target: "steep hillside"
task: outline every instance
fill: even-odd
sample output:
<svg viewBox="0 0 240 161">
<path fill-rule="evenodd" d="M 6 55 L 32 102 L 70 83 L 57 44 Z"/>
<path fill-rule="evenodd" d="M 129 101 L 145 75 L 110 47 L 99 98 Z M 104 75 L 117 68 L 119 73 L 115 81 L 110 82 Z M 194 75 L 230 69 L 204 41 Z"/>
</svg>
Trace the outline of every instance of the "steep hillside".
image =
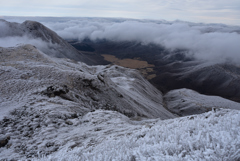
<svg viewBox="0 0 240 161">
<path fill-rule="evenodd" d="M 100 55 L 104 54 L 108 54 L 116 57 L 121 60 L 128 59 L 130 64 L 130 59 L 132 59 L 132 64 L 136 59 L 139 60 L 144 61 L 153 66 L 150 72 L 144 72 L 147 78 L 151 78 L 149 81 L 156 87 L 164 93 L 174 89 L 184 88 L 188 88 L 197 91 L 202 94 L 213 95 L 219 96 L 239 102 L 240 102 L 240 87 L 238 82 L 240 81 L 240 69 L 238 65 L 230 60 L 226 61 L 219 62 L 211 61 L 203 61 L 195 58 L 191 55 L 187 49 L 178 49 L 170 50 L 160 45 L 152 44 L 145 45 L 137 42 L 129 41 L 113 41 L 101 40 L 91 41 L 87 39 L 81 42 L 70 41 L 73 46 L 80 50 L 84 50 L 88 52 Z M 98 59 L 100 64 L 102 63 L 100 59 Z M 143 70 L 140 66 L 139 70 Z M 86 49 L 85 46 L 89 46 Z M 154 75 L 154 77 L 150 76 Z"/>
<path fill-rule="evenodd" d="M 63 59 L 51 58 L 30 45 L 25 45 L 14 48 L 0 48 L 1 55 L 0 58 L 0 88 L 1 88 L 0 99 L 1 118 L 0 125 L 1 129 L 0 134 L 3 138 L 9 136 L 10 138 L 9 142 L 2 151 L 1 156 L 6 158 L 5 151 L 14 152 L 13 158 L 17 157 L 36 156 L 39 152 L 45 155 L 57 150 L 60 145 L 68 144 L 68 139 L 64 137 L 61 143 L 56 143 L 57 136 L 61 134 L 62 127 L 68 126 L 72 127 L 75 125 L 75 121 L 81 118 L 89 112 L 99 109 L 117 111 L 131 118 L 139 119 L 144 118 L 156 118 L 165 119 L 174 118 L 175 116 L 165 109 L 162 104 L 162 94 L 140 75 L 136 70 L 132 70 L 116 66 L 95 66 L 91 67 L 81 62 L 74 62 L 68 59 Z M 54 142 L 54 145 L 47 145 Z"/>
<path fill-rule="evenodd" d="M 240 110 L 240 103 L 228 100 L 218 96 L 209 96 L 200 94 L 192 90 L 188 89 L 177 89 L 171 91 L 164 95 L 164 99 L 167 107 L 171 112 L 176 114 L 180 116 L 184 116 L 188 115 L 199 114 L 213 110 L 224 108 L 235 109 Z"/>
<path fill-rule="evenodd" d="M 78 51 L 64 40 L 60 37 L 53 31 L 49 29 L 45 26 L 38 22 L 32 21 L 26 21 L 20 24 L 19 23 L 9 22 L 4 20 L 0 20 L 0 38 L 3 39 L 7 39 L 5 40 L 9 42 L 3 45 L 5 46 L 14 46 L 17 44 L 23 44 L 28 43 L 32 44 L 48 55 L 54 57 L 63 58 L 67 58 L 72 59 L 77 61 L 81 61 L 89 64 L 93 64 L 93 61 L 91 60 L 85 55 Z M 2 45 L 3 44 L 0 44 L 1 47 Z"/>
<path fill-rule="evenodd" d="M 240 80 L 240 69 L 237 65 L 229 63 L 208 63 L 202 62 L 200 63 L 195 65 L 191 65 L 180 68 L 180 72 L 179 72 L 175 74 L 175 78 L 181 82 L 185 82 L 185 84 L 189 84 L 188 88 L 189 87 L 192 88 L 202 93 L 214 95 L 217 95 L 240 102 L 240 88 L 239 84 Z"/>
</svg>

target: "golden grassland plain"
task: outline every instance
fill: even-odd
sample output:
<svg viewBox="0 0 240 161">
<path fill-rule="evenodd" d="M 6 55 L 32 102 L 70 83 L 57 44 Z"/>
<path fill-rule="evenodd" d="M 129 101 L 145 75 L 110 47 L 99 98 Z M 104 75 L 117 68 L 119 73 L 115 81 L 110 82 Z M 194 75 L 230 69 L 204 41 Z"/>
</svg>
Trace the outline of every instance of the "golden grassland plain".
<svg viewBox="0 0 240 161">
<path fill-rule="evenodd" d="M 153 67 L 156 67 L 152 64 L 148 64 L 148 62 L 146 61 L 139 60 L 139 58 L 129 59 L 120 59 L 112 55 L 102 54 L 102 55 L 106 61 L 108 61 L 116 65 L 117 65 L 133 69 L 138 69 L 145 78 L 149 79 L 149 80 L 154 78 L 155 76 L 156 78 L 156 74 L 153 74 L 154 70 L 153 71 Z"/>
</svg>

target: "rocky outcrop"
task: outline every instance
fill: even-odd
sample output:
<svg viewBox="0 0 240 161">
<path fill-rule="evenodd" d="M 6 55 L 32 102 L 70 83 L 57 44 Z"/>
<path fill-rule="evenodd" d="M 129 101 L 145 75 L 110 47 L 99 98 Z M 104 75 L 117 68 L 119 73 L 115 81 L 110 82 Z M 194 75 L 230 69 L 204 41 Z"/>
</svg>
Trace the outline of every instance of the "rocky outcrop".
<svg viewBox="0 0 240 161">
<path fill-rule="evenodd" d="M 10 141 L 10 136 L 4 136 L 0 137 L 0 148 L 3 147 L 8 144 L 9 139 Z"/>
<path fill-rule="evenodd" d="M 49 96 L 47 97 L 52 97 L 64 95 L 68 93 L 70 91 L 68 90 L 66 85 L 62 86 L 64 87 L 51 86 L 47 87 L 47 89 L 42 92 L 43 94 Z"/>
</svg>

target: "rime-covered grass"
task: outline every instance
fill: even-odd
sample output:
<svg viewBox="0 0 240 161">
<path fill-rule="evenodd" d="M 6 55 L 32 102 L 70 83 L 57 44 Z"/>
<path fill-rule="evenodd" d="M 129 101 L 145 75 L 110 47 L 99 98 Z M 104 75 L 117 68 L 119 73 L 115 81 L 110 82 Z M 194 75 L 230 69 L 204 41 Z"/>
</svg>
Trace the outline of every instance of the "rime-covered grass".
<svg viewBox="0 0 240 161">
<path fill-rule="evenodd" d="M 80 147 L 70 150 L 66 148 L 51 155 L 46 157 L 41 157 L 35 160 L 56 160 L 60 161 L 67 160 L 94 160 L 98 161 L 105 160 L 181 160 L 240 160 L 240 112 L 235 110 L 222 110 L 216 111 L 211 111 L 204 114 L 166 120 L 157 120 L 157 119 L 139 122 L 127 120 L 124 121 L 126 128 L 124 135 L 116 135 L 119 132 L 115 131 L 115 135 L 100 141 L 100 142 L 91 146 L 84 145 Z M 96 120 L 98 115 L 101 116 L 101 111 L 96 111 L 94 115 Z"/>
</svg>

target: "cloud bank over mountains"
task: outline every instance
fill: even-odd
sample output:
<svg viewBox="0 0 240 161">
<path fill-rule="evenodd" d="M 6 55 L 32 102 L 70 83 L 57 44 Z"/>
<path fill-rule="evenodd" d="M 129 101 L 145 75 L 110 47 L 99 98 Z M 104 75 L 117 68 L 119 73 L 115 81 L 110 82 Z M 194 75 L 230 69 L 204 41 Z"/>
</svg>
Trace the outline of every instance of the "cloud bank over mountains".
<svg viewBox="0 0 240 161">
<path fill-rule="evenodd" d="M 93 18 L 56 18 L 53 22 L 53 18 L 49 18 L 47 19 L 39 19 L 41 23 L 42 23 L 54 31 L 65 39 L 77 39 L 81 41 L 85 39 L 89 39 L 93 41 L 99 40 L 120 41 L 135 41 L 147 45 L 153 43 L 164 47 L 169 50 L 181 49 L 186 50 L 188 54 L 192 55 L 196 58 L 201 60 L 220 61 L 232 60 L 237 63 L 240 61 L 240 27 L 236 26 L 228 26 L 220 24 L 201 24 L 178 21 L 169 22 L 167 21 L 135 20 L 131 19 L 115 19 Z M 1 38 L 0 46 L 5 41 Z"/>
<path fill-rule="evenodd" d="M 2 20 L 0 20 L 0 46 L 3 47 L 9 47 L 16 46 L 24 44 L 30 44 L 35 46 L 43 52 L 48 55 L 53 57 L 73 59 L 77 61 L 83 61 L 86 63 L 90 63 L 84 55 L 83 55 L 79 52 L 72 46 L 60 37 L 54 32 L 40 23 L 39 23 L 35 21 L 25 21 L 22 23 L 15 23 Z"/>
<path fill-rule="evenodd" d="M 181 20 L 194 22 L 215 23 L 220 23 L 236 25 L 240 25 L 240 1 L 238 0 L 195 0 L 156 0 L 158 1 L 150 0 L 100 0 L 102 1 L 96 0 L 87 1 L 85 0 L 70 0 L 66 1 L 60 0 L 43 0 L 39 1 L 15 0 L 8 0 L 6 1 L 1 1 L 0 11 L 0 15 L 19 16 L 53 16 L 57 17 L 61 16 L 76 17 L 120 17 L 140 19 L 156 19 L 154 20 L 164 19 L 170 21 L 179 19 Z"/>
<path fill-rule="evenodd" d="M 13 24 L 9 23 L 5 21 L 0 21 L 0 46 L 3 47 L 10 47 L 23 44 L 31 44 L 36 46 L 40 49 L 44 49 L 50 47 L 48 46 L 54 45 L 42 40 L 39 38 L 34 38 L 26 32 L 24 32 L 24 29 L 22 25 L 17 23 Z"/>
<path fill-rule="evenodd" d="M 217 24 L 199 24 L 177 21 L 172 22 L 160 21 L 153 21 L 123 20 L 118 22 L 112 21 L 103 21 L 100 19 L 95 19 L 91 20 L 75 20 L 53 23 L 44 23 L 49 27 L 55 31 L 61 36 L 66 39 L 77 39 L 80 41 L 87 38 L 93 41 L 105 39 L 111 41 L 136 41 L 146 45 L 151 43 L 163 46 L 170 50 L 181 49 L 187 50 L 198 59 L 215 61 L 235 60 L 233 61 L 239 62 L 240 58 L 240 27 L 235 27 Z"/>
</svg>

